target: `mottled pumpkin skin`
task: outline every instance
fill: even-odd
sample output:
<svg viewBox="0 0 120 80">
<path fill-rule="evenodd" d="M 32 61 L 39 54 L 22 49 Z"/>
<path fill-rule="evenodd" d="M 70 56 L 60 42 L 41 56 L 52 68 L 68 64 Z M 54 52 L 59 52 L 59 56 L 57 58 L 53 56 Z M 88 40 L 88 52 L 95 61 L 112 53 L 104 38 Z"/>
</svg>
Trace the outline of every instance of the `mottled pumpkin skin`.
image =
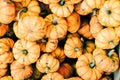
<svg viewBox="0 0 120 80">
<path fill-rule="evenodd" d="M 41 56 L 37 61 L 36 64 L 36 68 L 42 73 L 48 73 L 55 72 L 59 69 L 60 65 L 60 62 L 50 54 L 49 53 L 45 53 L 42 55 Z"/>
<path fill-rule="evenodd" d="M 46 4 L 57 3 L 61 0 L 37 0 Z"/>
<path fill-rule="evenodd" d="M 82 1 L 83 0 L 69 0 L 74 4 L 76 4 Z"/>
<path fill-rule="evenodd" d="M 63 80 L 84 80 L 79 77 L 71 77 Z"/>
<path fill-rule="evenodd" d="M 103 71 L 100 69 L 98 68 L 100 67 L 97 67 L 95 62 L 96 62 L 93 57 L 91 53 L 86 53 L 82 55 L 78 58 L 78 59 L 76 63 L 76 69 L 78 74 L 82 79 L 87 80 L 99 80 L 102 75 Z"/>
<path fill-rule="evenodd" d="M 108 0 L 106 1 L 105 1 L 104 5 L 100 8 L 98 16 L 98 20 L 99 20 L 101 24 L 107 27 L 116 27 L 120 25 L 120 14 L 119 16 L 120 12 L 120 4 L 119 6 L 120 2 L 119 0 Z M 103 16 L 104 16 L 104 17 L 103 18 Z"/>
<path fill-rule="evenodd" d="M 32 75 L 33 71 L 32 70 L 32 66 L 30 65 L 26 65 L 18 63 L 20 62 L 15 61 L 10 65 L 11 75 L 13 78 L 13 80 L 23 80 L 28 78 Z"/>
<path fill-rule="evenodd" d="M 120 26 L 116 27 L 115 28 L 115 32 L 116 34 L 119 38 L 120 41 L 120 34 L 119 36 L 120 32 Z"/>
<path fill-rule="evenodd" d="M 98 48 L 93 51 L 93 56 L 96 62 L 96 66 L 97 66 L 102 70 L 108 73 L 109 73 L 113 72 L 117 70 L 119 66 L 119 59 L 117 53 L 113 51 L 112 52 L 108 52 L 102 49 L 98 49 Z"/>
<path fill-rule="evenodd" d="M 12 76 L 5 76 L 1 78 L 0 79 L 1 80 L 13 80 Z"/>
<path fill-rule="evenodd" d="M 8 25 L 6 24 L 0 23 L 0 37 L 4 36 L 8 30 Z"/>
<path fill-rule="evenodd" d="M 13 2 L 9 0 L 0 0 L 0 5 L 1 3 L 0 8 L 0 22 L 5 24 L 9 24 L 10 23 L 14 20 L 16 15 L 15 14 L 15 6 Z"/>
<path fill-rule="evenodd" d="M 6 75 L 6 73 L 8 69 L 7 70 L 8 65 L 5 63 L 0 63 L 0 78 L 5 75 Z"/>
</svg>

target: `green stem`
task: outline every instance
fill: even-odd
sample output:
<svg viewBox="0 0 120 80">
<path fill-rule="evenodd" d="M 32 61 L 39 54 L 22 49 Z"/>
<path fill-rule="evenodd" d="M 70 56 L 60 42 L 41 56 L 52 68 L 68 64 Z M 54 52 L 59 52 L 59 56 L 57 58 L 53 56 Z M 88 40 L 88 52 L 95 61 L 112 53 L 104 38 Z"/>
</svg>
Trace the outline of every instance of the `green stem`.
<svg viewBox="0 0 120 80">
<path fill-rule="evenodd" d="M 0 26 L 2 26 L 2 23 L 0 21 Z"/>
<path fill-rule="evenodd" d="M 78 52 L 79 50 L 78 46 L 77 48 L 76 46 L 74 49 L 75 52 Z"/>
<path fill-rule="evenodd" d="M 96 60 L 92 59 L 90 64 L 88 65 L 92 68 L 96 67 L 95 66 L 95 61 Z"/>
<path fill-rule="evenodd" d="M 114 47 L 115 47 L 114 43 L 115 42 L 111 41 L 108 43 L 113 46 Z"/>
<path fill-rule="evenodd" d="M 115 53 L 115 50 L 114 49 L 110 50 L 107 54 L 107 56 L 111 58 L 113 54 L 114 51 Z"/>
<path fill-rule="evenodd" d="M 52 23 L 53 25 L 57 25 L 57 17 L 54 17 Z"/>
<path fill-rule="evenodd" d="M 48 73 L 50 68 L 48 67 L 48 63 L 46 63 L 46 73 Z"/>
<path fill-rule="evenodd" d="M 27 53 L 29 52 L 25 49 L 21 51 L 23 52 L 22 53 L 25 55 L 29 54 Z"/>
<path fill-rule="evenodd" d="M 93 9 L 93 15 L 96 15 L 97 13 L 97 9 L 95 9 L 97 8 Z"/>
<path fill-rule="evenodd" d="M 60 0 L 59 4 L 62 6 L 65 4 L 65 0 Z"/>
</svg>

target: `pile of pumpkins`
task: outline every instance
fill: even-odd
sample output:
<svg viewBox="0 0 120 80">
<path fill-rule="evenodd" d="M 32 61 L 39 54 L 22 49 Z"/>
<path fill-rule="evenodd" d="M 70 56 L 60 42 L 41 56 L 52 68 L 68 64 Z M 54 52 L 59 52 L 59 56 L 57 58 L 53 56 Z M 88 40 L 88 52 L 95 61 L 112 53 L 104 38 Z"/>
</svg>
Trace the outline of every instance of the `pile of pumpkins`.
<svg viewBox="0 0 120 80">
<path fill-rule="evenodd" d="M 102 75 L 110 75 L 114 72 L 118 70 L 120 64 L 119 62 L 120 60 L 118 56 L 119 52 L 116 48 L 120 43 L 120 1 L 118 0 L 0 0 L 0 80 L 108 80 L 109 78 Z"/>
</svg>

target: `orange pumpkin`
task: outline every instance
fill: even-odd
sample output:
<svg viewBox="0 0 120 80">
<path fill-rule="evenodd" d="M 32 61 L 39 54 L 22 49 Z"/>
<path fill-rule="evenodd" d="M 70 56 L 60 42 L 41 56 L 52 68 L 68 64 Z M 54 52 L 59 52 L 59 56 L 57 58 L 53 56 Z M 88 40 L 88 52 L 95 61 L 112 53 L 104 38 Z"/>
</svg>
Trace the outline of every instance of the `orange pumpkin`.
<svg viewBox="0 0 120 80">
<path fill-rule="evenodd" d="M 120 41 L 120 26 L 116 27 L 115 28 L 115 32 L 116 34 L 119 38 Z"/>
<path fill-rule="evenodd" d="M 13 29 L 15 34 L 18 38 L 27 40 L 31 41 L 35 41 L 41 39 L 45 36 L 46 30 L 46 26 L 45 22 L 43 18 L 39 16 L 35 16 L 31 15 L 32 16 L 26 16 L 22 19 L 21 19 L 17 22 L 14 23 Z"/>
<path fill-rule="evenodd" d="M 61 75 L 57 72 L 52 72 L 54 73 L 49 73 L 43 76 L 41 80 L 64 80 L 63 76 Z"/>
<path fill-rule="evenodd" d="M 95 39 L 95 43 L 96 47 L 104 49 L 110 49 L 114 48 L 118 45 L 119 41 L 119 39 L 115 32 L 116 31 L 112 28 L 105 28 L 101 30 L 97 35 Z"/>
<path fill-rule="evenodd" d="M 72 58 L 77 58 L 82 54 L 83 50 L 82 45 L 83 47 L 83 44 L 78 35 L 79 34 L 69 34 L 64 46 L 64 52 L 67 57 Z"/>
<path fill-rule="evenodd" d="M 14 20 L 16 15 L 15 14 L 15 7 L 14 3 L 10 0 L 0 0 L 0 5 L 1 3 L 0 8 L 0 22 L 5 24 L 9 24 L 10 23 Z"/>
<path fill-rule="evenodd" d="M 47 26 L 46 36 L 47 38 L 58 39 L 62 39 L 66 36 L 67 32 L 67 23 L 65 19 L 57 16 L 54 14 L 50 14 L 45 17 L 45 21 Z"/>
<path fill-rule="evenodd" d="M 67 79 L 63 79 L 66 80 L 84 80 L 79 77 L 71 77 Z"/>
<path fill-rule="evenodd" d="M 119 59 L 117 54 L 114 49 L 113 49 L 109 51 L 104 50 L 102 49 L 98 49 L 98 48 L 93 51 L 93 56 L 95 60 L 96 64 L 96 66 L 97 66 L 102 70 L 106 72 L 113 72 L 117 70 L 119 66 Z"/>
<path fill-rule="evenodd" d="M 82 1 L 83 0 L 69 0 L 74 4 L 76 4 Z"/>
<path fill-rule="evenodd" d="M 0 37 L 4 36 L 8 30 L 8 25 L 6 24 L 4 24 L 0 22 Z"/>
<path fill-rule="evenodd" d="M 63 63 L 60 67 L 57 72 L 61 74 L 64 78 L 67 78 L 71 76 L 73 72 L 73 69 L 71 65 L 67 63 Z"/>
<path fill-rule="evenodd" d="M 95 61 L 91 53 L 86 53 L 82 55 L 78 58 L 78 59 L 76 63 L 76 69 L 78 74 L 82 79 L 87 80 L 99 80 L 102 75 L 103 71 L 99 69 L 100 68 L 96 66 L 96 59 Z"/>
<path fill-rule="evenodd" d="M 73 12 L 74 8 L 74 4 L 69 0 L 60 0 L 59 2 L 55 3 L 53 3 L 49 4 L 49 8 L 51 9 L 52 13 L 53 13 L 58 16 L 61 17 L 67 17 Z"/>
<path fill-rule="evenodd" d="M 79 29 L 81 23 L 79 14 L 78 14 L 75 12 L 73 12 L 70 16 L 66 17 L 67 25 L 68 23 L 68 30 L 70 33 L 74 33 L 77 32 L 78 28 Z"/>
<path fill-rule="evenodd" d="M 1 78 L 0 79 L 1 80 L 13 80 L 12 76 L 5 76 Z"/>
<path fill-rule="evenodd" d="M 46 4 L 56 3 L 60 1 L 61 0 L 37 0 Z"/>
<path fill-rule="evenodd" d="M 28 78 L 32 75 L 33 71 L 32 70 L 32 66 L 30 65 L 26 65 L 18 63 L 20 62 L 15 61 L 10 65 L 11 75 L 13 78 L 13 80 L 23 80 Z"/>
<path fill-rule="evenodd" d="M 107 27 L 116 27 L 120 25 L 120 14 L 119 16 L 120 12 L 119 9 L 120 11 L 120 4 L 119 6 L 120 2 L 119 0 L 108 0 L 106 1 L 105 1 L 104 5 L 100 8 L 98 16 L 98 19 L 101 24 Z M 103 18 L 103 16 L 104 16 L 104 17 Z"/>
<path fill-rule="evenodd" d="M 36 42 L 26 41 L 28 40 L 19 39 L 21 40 L 17 40 L 14 45 L 13 50 L 14 57 L 18 62 L 22 64 L 29 65 L 35 62 L 36 62 L 40 55 L 40 47 Z"/>
<path fill-rule="evenodd" d="M 26 0 L 24 0 L 10 0 L 16 2 L 22 2 Z"/>
<path fill-rule="evenodd" d="M 9 66 L 5 63 L 0 63 L 0 78 L 5 75 L 6 75 L 7 69 L 8 71 L 7 66 Z"/>
<path fill-rule="evenodd" d="M 41 56 L 37 61 L 36 64 L 36 68 L 42 73 L 46 73 L 53 72 L 57 71 L 59 69 L 59 65 L 60 65 L 59 61 L 50 54 L 45 53 L 42 55 Z"/>
</svg>

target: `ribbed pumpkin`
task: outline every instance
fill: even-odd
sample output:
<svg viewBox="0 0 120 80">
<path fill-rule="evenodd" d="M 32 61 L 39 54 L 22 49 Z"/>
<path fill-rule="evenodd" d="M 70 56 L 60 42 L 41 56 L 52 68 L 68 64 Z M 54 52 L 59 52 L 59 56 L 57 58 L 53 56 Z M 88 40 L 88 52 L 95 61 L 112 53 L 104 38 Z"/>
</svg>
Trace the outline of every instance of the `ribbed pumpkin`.
<svg viewBox="0 0 120 80">
<path fill-rule="evenodd" d="M 120 26 L 116 27 L 115 28 L 115 32 L 116 34 L 119 38 L 120 41 Z"/>
<path fill-rule="evenodd" d="M 5 75 L 8 69 L 7 70 L 8 64 L 4 63 L 0 63 L 0 78 Z"/>
<path fill-rule="evenodd" d="M 13 80 L 12 76 L 5 76 L 1 78 L 0 79 L 1 80 Z"/>
<path fill-rule="evenodd" d="M 73 12 L 70 16 L 66 17 L 66 19 L 68 26 L 68 30 L 70 33 L 74 33 L 77 32 L 77 31 L 79 28 L 81 24 L 81 22 L 79 14 L 75 12 Z"/>
<path fill-rule="evenodd" d="M 27 40 L 31 41 L 35 41 L 41 39 L 45 36 L 46 30 L 46 26 L 45 22 L 43 18 L 39 16 L 35 16 L 31 15 L 32 16 L 26 16 L 18 21 L 19 22 L 15 22 L 13 28 L 15 34 L 18 38 Z"/>
<path fill-rule="evenodd" d="M 24 0 L 10 0 L 16 2 L 22 2 L 26 0 Z"/>
<path fill-rule="evenodd" d="M 4 24 L 0 22 L 0 37 L 4 36 L 8 30 L 8 25 L 6 24 Z"/>
<path fill-rule="evenodd" d="M 16 41 L 14 45 L 13 50 L 14 57 L 18 62 L 22 64 L 29 65 L 37 61 L 40 55 L 40 46 L 35 42 L 29 41 L 22 39 L 20 39 Z"/>
<path fill-rule="evenodd" d="M 77 36 L 79 35 L 75 33 L 73 34 L 69 34 L 64 46 L 64 52 L 67 57 L 72 58 L 78 58 L 82 53 L 83 51 L 83 47 L 82 49 L 83 45 L 82 41 L 81 41 L 79 36 Z"/>
<path fill-rule="evenodd" d="M 61 0 L 37 0 L 46 4 L 57 3 Z"/>
<path fill-rule="evenodd" d="M 113 72 L 117 70 L 119 66 L 119 59 L 117 54 L 114 49 L 106 51 L 107 50 L 99 49 L 98 48 L 93 51 L 93 56 L 95 60 L 96 64 L 97 67 L 98 65 L 99 69 L 100 69 L 106 72 Z"/>
<path fill-rule="evenodd" d="M 105 28 L 101 30 L 97 35 L 95 39 L 95 43 L 96 47 L 104 49 L 110 49 L 114 48 L 118 45 L 119 41 L 119 39 L 115 32 L 116 31 L 112 28 Z"/>
<path fill-rule="evenodd" d="M 83 0 L 69 0 L 74 4 L 76 4 L 82 1 Z"/>
<path fill-rule="evenodd" d="M 41 56 L 36 63 L 36 67 L 41 73 L 45 73 L 54 72 L 58 70 L 60 66 L 60 62 L 50 54 L 49 53 L 45 53 L 42 55 Z"/>
<path fill-rule="evenodd" d="M 79 77 L 71 77 L 63 80 L 84 80 Z"/>
<path fill-rule="evenodd" d="M 9 24 L 10 23 L 14 20 L 16 15 L 15 14 L 15 7 L 14 3 L 10 0 L 0 0 L 0 5 L 1 3 L 0 8 L 0 22 L 5 24 Z"/>
<path fill-rule="evenodd" d="M 120 2 L 119 0 L 108 0 L 106 1 L 105 1 L 104 5 L 101 7 L 98 15 L 98 19 L 101 24 L 107 27 L 116 27 L 120 25 L 120 14 L 119 16 L 120 12 L 120 4 L 119 6 Z M 103 16 L 104 16 L 104 17 L 103 18 Z"/>
<path fill-rule="evenodd" d="M 49 73 L 43 76 L 41 80 L 64 80 L 63 76 L 57 72 L 52 72 L 54 73 Z"/>
<path fill-rule="evenodd" d="M 78 58 L 78 59 L 76 63 L 76 69 L 78 74 L 82 79 L 87 80 L 99 80 L 102 75 L 103 71 L 99 69 L 100 68 L 96 66 L 96 59 L 95 61 L 91 53 L 86 53 L 82 55 Z"/>
<path fill-rule="evenodd" d="M 73 12 L 74 8 L 74 4 L 69 0 L 61 0 L 57 3 L 53 3 L 49 4 L 49 8 L 51 9 L 52 13 L 53 13 L 58 16 L 61 17 L 67 17 Z"/>
<path fill-rule="evenodd" d="M 30 65 L 26 65 L 18 63 L 20 62 L 15 61 L 10 65 L 11 75 L 13 78 L 13 80 L 23 80 L 28 78 L 32 75 L 33 71 L 32 70 L 32 66 Z"/>
<path fill-rule="evenodd" d="M 67 32 L 67 23 L 65 19 L 57 16 L 54 14 L 50 14 L 45 17 L 45 21 L 47 26 L 46 37 L 54 39 L 62 39 L 66 36 Z"/>
</svg>

